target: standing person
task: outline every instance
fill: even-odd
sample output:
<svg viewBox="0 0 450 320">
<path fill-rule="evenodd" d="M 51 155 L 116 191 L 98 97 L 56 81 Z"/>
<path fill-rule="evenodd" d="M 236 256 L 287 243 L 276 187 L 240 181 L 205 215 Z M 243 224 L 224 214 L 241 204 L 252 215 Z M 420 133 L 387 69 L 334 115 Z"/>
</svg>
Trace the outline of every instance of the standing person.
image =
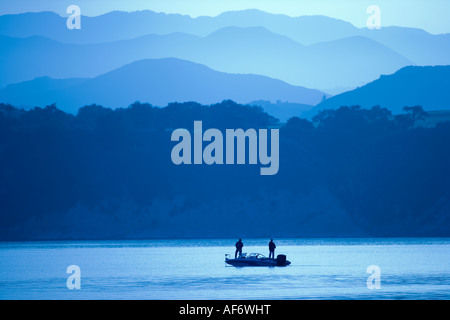
<svg viewBox="0 0 450 320">
<path fill-rule="evenodd" d="M 273 239 L 271 239 L 269 243 L 269 258 L 273 258 L 274 260 L 275 255 L 274 253 L 276 246 L 274 242 L 273 243 Z"/>
<path fill-rule="evenodd" d="M 241 239 L 239 239 L 237 243 L 236 241 L 235 247 L 236 245 L 235 258 L 235 259 L 241 255 L 242 255 L 242 249 L 244 245 L 243 244 Z M 239 252 L 239 256 L 238 254 Z"/>
</svg>

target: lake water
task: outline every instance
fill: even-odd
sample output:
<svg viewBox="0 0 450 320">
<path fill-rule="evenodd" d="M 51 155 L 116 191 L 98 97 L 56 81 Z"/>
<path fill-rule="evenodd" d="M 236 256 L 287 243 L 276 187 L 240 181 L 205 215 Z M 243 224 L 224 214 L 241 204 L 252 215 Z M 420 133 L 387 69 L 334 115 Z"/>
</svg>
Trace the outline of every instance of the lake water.
<svg viewBox="0 0 450 320">
<path fill-rule="evenodd" d="M 228 253 L 234 256 L 234 244 L 237 239 L 217 239 L 213 240 L 83 241 L 45 242 L 0 242 L 0 299 L 221 299 L 411 299 L 450 299 L 450 239 L 274 239 L 277 246 L 276 254 L 285 253 L 292 264 L 286 267 L 248 267 L 238 268 L 224 265 L 224 255 Z M 267 239 L 243 239 L 245 253 L 256 252 L 268 255 Z M 71 265 L 78 265 L 81 271 L 81 289 L 68 290 L 66 283 L 69 276 L 66 268 Z M 367 285 L 367 266 L 375 265 L 380 268 L 380 289 L 369 289 Z"/>
</svg>

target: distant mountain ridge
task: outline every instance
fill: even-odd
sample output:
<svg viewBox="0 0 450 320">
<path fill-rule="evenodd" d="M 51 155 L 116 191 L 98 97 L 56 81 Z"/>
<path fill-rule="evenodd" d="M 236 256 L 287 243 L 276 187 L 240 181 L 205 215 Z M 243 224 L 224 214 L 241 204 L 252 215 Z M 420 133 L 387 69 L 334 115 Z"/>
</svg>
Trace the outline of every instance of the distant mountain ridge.
<svg viewBox="0 0 450 320">
<path fill-rule="evenodd" d="M 165 35 L 146 35 L 138 38 L 107 43 L 78 45 L 64 43 L 37 36 L 25 38 L 15 38 L 0 36 L 0 53 L 5 59 L 0 65 L 2 72 L 0 76 L 0 87 L 9 84 L 33 79 L 37 77 L 48 76 L 55 78 L 94 77 L 135 61 L 143 59 L 153 59 L 173 57 L 203 64 L 221 72 L 258 74 L 282 80 L 288 83 L 323 90 L 335 87 L 355 87 L 376 79 L 381 73 L 392 73 L 400 68 L 414 63 L 396 52 L 368 38 L 357 36 L 306 46 L 300 44 L 288 37 L 274 33 L 263 27 L 226 27 L 213 32 L 204 38 L 180 32 Z"/>
<path fill-rule="evenodd" d="M 13 102 L 20 105 L 40 105 L 58 101 L 64 102 L 73 109 L 89 98 L 90 103 L 129 104 L 128 100 L 149 99 L 160 106 L 169 101 L 192 99 L 206 104 L 214 97 L 226 96 L 242 103 L 265 100 L 315 106 L 327 92 L 338 96 L 326 100 L 311 112 L 332 104 L 383 104 L 395 113 L 407 104 L 424 104 L 425 108 L 447 108 L 447 102 L 437 90 L 447 91 L 446 79 L 430 77 L 429 84 L 420 82 L 420 75 L 411 74 L 411 79 L 404 77 L 395 78 L 394 84 L 397 88 L 381 85 L 378 89 L 372 83 L 383 84 L 384 75 L 395 75 L 397 71 L 409 66 L 450 66 L 450 34 L 434 35 L 419 29 L 398 27 L 383 27 L 379 30 L 358 28 L 347 22 L 323 16 L 310 16 L 292 17 L 255 10 L 225 12 L 215 17 L 191 17 L 186 15 L 158 13 L 148 10 L 132 12 L 112 12 L 95 17 L 82 16 L 82 30 L 69 30 L 66 26 L 66 18 L 51 12 L 30 13 L 0 16 L 0 74 L 1 102 Z M 210 81 L 199 80 L 204 86 L 202 91 L 215 92 L 209 96 L 202 92 L 196 97 L 179 88 L 180 96 L 167 97 L 167 87 L 150 96 L 132 90 L 130 83 L 122 83 L 128 90 L 123 99 L 109 100 L 109 85 L 104 92 L 90 92 L 88 87 L 102 86 L 99 79 L 124 67 L 132 73 L 122 76 L 137 87 L 141 87 L 134 76 L 137 71 L 129 67 L 137 60 L 174 58 L 204 65 L 217 72 L 235 76 L 242 80 L 247 75 L 243 88 L 249 88 L 249 78 L 258 75 L 280 80 L 273 90 L 268 88 L 259 96 L 261 85 L 259 77 L 255 88 L 243 93 L 240 87 L 227 86 L 220 93 Z M 154 78 L 164 78 L 167 70 L 155 68 Z M 139 78 L 157 87 L 148 76 Z M 306 90 L 305 97 L 299 97 L 298 91 Z M 80 89 L 78 97 L 71 92 Z M 296 106 L 296 114 L 304 108 Z M 304 88 L 313 88 L 318 90 L 308 91 Z M 197 76 L 184 74 L 188 78 Z M 303 89 L 290 91 L 294 87 Z M 120 84 L 117 78 L 113 83 Z M 341 94 L 345 89 L 351 91 Z M 169 67 L 169 73 L 175 72 Z"/>
<path fill-rule="evenodd" d="M 94 17 L 82 16 L 82 29 L 73 31 L 65 28 L 67 17 L 59 15 L 53 12 L 45 12 L 14 14 L 0 16 L 0 34 L 16 37 L 26 37 L 34 35 L 39 35 L 63 42 L 82 44 L 108 42 L 133 38 L 149 34 L 167 34 L 181 31 L 199 36 L 205 36 L 219 29 L 230 26 L 243 27 L 264 27 L 274 32 L 288 36 L 306 45 L 318 42 L 329 41 L 348 36 L 357 28 L 348 22 L 324 16 L 304 16 L 293 18 L 285 15 L 269 13 L 254 9 L 238 11 L 229 11 L 214 17 L 202 16 L 195 18 L 186 15 L 159 13 L 149 10 L 129 12 L 114 11 Z M 120 25 L 122 28 L 111 28 L 112 25 Z M 308 32 L 298 32 L 303 30 L 308 30 Z M 316 28 L 319 24 L 322 28 Z"/>
<path fill-rule="evenodd" d="M 384 27 L 372 30 L 365 28 L 358 28 L 348 22 L 324 16 L 308 16 L 292 17 L 280 14 L 273 14 L 254 9 L 225 12 L 215 17 L 203 16 L 192 18 L 186 15 L 158 13 L 148 10 L 143 11 L 127 12 L 114 11 L 95 17 L 82 17 L 82 29 L 73 31 L 66 28 L 66 18 L 51 12 L 31 13 L 0 16 L 0 34 L 16 37 L 25 37 L 33 35 L 39 35 L 63 42 L 74 43 L 95 43 L 116 41 L 134 38 L 148 34 L 167 34 L 175 32 L 183 32 L 203 37 L 215 31 L 228 26 L 245 27 L 263 27 L 275 33 L 287 36 L 304 45 L 331 41 L 354 36 L 362 36 L 370 38 L 392 49 L 418 65 L 441 65 L 450 64 L 450 58 L 447 53 L 450 49 L 450 34 L 434 35 L 419 29 L 400 27 Z M 115 25 L 120 25 L 120 28 L 111 28 Z"/>
<path fill-rule="evenodd" d="M 320 110 L 327 109 L 334 109 L 343 106 L 360 105 L 361 107 L 370 108 L 376 105 L 389 109 L 394 113 L 401 113 L 404 106 L 411 106 L 420 105 L 426 110 L 445 110 L 450 109 L 450 97 L 447 92 L 450 87 L 450 66 L 415 66 L 403 68 L 391 75 L 383 75 L 378 79 L 362 87 L 332 97 L 325 100 L 309 111 L 310 114 L 316 113 Z"/>
<path fill-rule="evenodd" d="M 44 106 L 55 102 L 63 111 L 75 113 L 78 108 L 90 104 L 98 104 L 112 108 L 128 106 L 135 101 L 148 102 L 157 106 L 165 106 L 171 102 L 179 102 L 194 101 L 205 104 L 210 104 L 230 99 L 240 103 L 247 103 L 260 99 L 272 101 L 285 100 L 305 104 L 317 104 L 324 95 L 322 91 L 290 85 L 282 81 L 258 75 L 244 74 L 232 74 L 215 71 L 203 65 L 183 60 L 172 58 L 150 59 L 140 60 L 99 76 L 92 79 L 60 79 L 38 78 L 30 81 L 8 86 L 0 91 L 0 101 L 21 106 Z"/>
</svg>

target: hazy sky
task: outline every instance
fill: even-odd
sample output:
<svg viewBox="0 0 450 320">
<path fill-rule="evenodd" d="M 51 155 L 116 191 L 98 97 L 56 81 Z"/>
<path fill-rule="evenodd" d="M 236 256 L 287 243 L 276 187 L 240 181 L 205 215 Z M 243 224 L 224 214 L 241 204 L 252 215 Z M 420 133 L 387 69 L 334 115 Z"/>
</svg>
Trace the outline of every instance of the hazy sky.
<svg viewBox="0 0 450 320">
<path fill-rule="evenodd" d="M 366 9 L 371 5 L 378 5 L 381 10 L 381 26 L 388 26 L 392 25 L 422 28 L 432 33 L 450 33 L 450 0 L 121 0 L 0 0 L 0 14 L 43 11 L 53 11 L 65 16 L 67 7 L 72 4 L 80 6 L 83 15 L 93 16 L 105 13 L 113 10 L 132 11 L 148 9 L 159 12 L 187 14 L 194 17 L 201 15 L 215 16 L 225 11 L 254 8 L 273 13 L 281 13 L 293 16 L 320 14 L 348 21 L 359 27 L 365 26 L 368 15 Z"/>
</svg>

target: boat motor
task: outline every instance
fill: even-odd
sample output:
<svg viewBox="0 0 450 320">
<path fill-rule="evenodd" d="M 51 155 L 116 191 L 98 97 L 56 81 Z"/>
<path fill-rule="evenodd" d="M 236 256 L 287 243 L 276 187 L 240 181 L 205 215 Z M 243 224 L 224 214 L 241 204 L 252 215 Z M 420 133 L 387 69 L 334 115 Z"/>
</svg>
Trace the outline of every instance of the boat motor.
<svg viewBox="0 0 450 320">
<path fill-rule="evenodd" d="M 280 254 L 281 255 L 277 255 L 277 265 L 280 266 L 284 266 L 286 262 L 286 255 Z"/>
</svg>

